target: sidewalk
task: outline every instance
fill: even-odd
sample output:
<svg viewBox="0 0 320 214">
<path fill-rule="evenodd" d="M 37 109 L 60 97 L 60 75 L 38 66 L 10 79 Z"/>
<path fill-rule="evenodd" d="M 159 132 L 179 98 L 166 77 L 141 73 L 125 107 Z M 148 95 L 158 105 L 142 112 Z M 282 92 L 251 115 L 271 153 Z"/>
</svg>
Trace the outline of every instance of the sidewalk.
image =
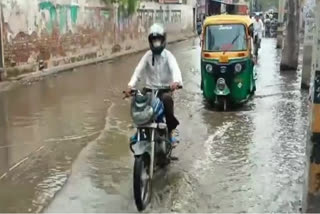
<svg viewBox="0 0 320 214">
<path fill-rule="evenodd" d="M 28 85 L 35 81 L 39 81 L 48 76 L 64 72 L 67 72 L 75 68 L 92 64 L 95 64 L 101 62 L 109 61 L 118 57 L 138 53 L 149 49 L 149 43 L 142 45 L 137 45 L 138 48 L 136 48 L 129 50 L 125 50 L 110 56 L 105 56 L 79 62 L 67 64 L 35 72 L 19 75 L 6 81 L 0 82 L 0 92 L 6 91 L 14 88 L 20 85 Z M 186 33 L 182 35 L 178 36 L 171 35 L 169 38 L 168 44 L 172 44 L 190 39 L 196 37 L 196 33 L 190 32 L 192 33 Z"/>
</svg>

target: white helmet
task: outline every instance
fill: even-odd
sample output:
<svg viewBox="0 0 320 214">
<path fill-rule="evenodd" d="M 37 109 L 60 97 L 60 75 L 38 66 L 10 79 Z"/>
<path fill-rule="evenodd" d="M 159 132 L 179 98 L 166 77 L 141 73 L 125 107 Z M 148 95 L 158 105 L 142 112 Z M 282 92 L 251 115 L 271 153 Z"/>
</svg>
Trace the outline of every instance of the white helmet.
<svg viewBox="0 0 320 214">
<path fill-rule="evenodd" d="M 154 54 L 158 55 L 162 53 L 162 52 L 166 46 L 166 33 L 163 27 L 159 24 L 153 24 L 150 28 L 148 39 L 150 48 L 153 53 Z"/>
</svg>

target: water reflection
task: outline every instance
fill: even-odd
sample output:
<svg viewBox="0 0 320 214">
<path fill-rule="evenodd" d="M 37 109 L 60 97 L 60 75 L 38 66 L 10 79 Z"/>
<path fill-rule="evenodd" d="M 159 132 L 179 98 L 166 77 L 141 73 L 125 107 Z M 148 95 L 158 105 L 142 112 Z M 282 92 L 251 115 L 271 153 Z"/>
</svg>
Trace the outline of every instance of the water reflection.
<svg viewBox="0 0 320 214">
<path fill-rule="evenodd" d="M 203 135 L 208 137 L 204 143 L 193 147 L 195 162 L 194 169 L 188 170 L 187 175 L 191 176 L 192 182 L 188 185 L 181 184 L 183 188 L 179 201 L 178 212 L 197 212 L 201 211 L 220 212 L 281 212 L 286 211 L 297 212 L 300 204 L 302 188 L 301 184 L 303 172 L 305 131 L 307 106 L 305 93 L 300 94 L 297 73 L 280 73 L 278 66 L 279 55 L 277 51 L 269 50 L 275 46 L 275 40 L 266 40 L 261 52 L 260 63 L 257 67 L 258 79 L 256 96 L 246 105 L 250 105 L 245 111 L 241 110 L 232 112 L 216 112 L 209 108 L 199 108 L 202 116 L 198 123 L 205 123 L 207 134 L 197 128 L 192 133 L 198 137 L 198 142 L 202 140 Z M 191 101 L 187 104 L 187 110 L 194 109 L 194 105 Z M 193 99 L 199 104 L 199 97 L 194 95 Z"/>
<path fill-rule="evenodd" d="M 107 77 L 101 68 L 97 70 L 94 66 L 82 68 L 84 72 L 67 73 L 25 86 L 20 87 L 0 94 L 0 122 L 0 130 L 1 174 L 7 172 L 9 168 L 28 157 L 27 163 L 9 173 L 5 179 L 0 180 L 0 197 L 5 197 L 7 203 L 0 203 L 0 212 L 26 212 L 30 209 L 36 211 L 50 201 L 56 191 L 60 189 L 66 180 L 72 162 L 84 146 L 95 138 L 105 126 L 106 111 L 110 105 L 106 91 L 109 87 Z M 25 190 L 20 195 L 4 195 L 8 188 L 13 183 Z M 92 72 L 85 72 L 86 70 L 91 68 Z M 37 152 L 39 148 L 44 148 L 41 152 Z"/>
</svg>

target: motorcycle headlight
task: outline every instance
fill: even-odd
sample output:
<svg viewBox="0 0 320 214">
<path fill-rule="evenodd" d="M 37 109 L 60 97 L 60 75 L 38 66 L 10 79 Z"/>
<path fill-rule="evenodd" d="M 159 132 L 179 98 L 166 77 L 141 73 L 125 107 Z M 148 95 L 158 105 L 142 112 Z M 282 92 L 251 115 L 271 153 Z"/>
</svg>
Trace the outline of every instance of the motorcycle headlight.
<svg viewBox="0 0 320 214">
<path fill-rule="evenodd" d="M 235 72 L 241 72 L 242 70 L 242 65 L 239 63 L 238 62 L 235 66 Z"/>
<path fill-rule="evenodd" d="M 212 73 L 213 71 L 213 66 L 211 64 L 207 64 L 206 66 L 206 70 L 208 73 Z"/>
</svg>

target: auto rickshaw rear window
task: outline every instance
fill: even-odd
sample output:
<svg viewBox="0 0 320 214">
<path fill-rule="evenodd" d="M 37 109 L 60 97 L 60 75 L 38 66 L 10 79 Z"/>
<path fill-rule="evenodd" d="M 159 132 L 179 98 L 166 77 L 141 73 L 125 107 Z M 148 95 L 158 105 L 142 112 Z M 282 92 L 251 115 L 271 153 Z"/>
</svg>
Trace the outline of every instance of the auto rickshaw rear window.
<svg viewBox="0 0 320 214">
<path fill-rule="evenodd" d="M 206 27 L 205 32 L 205 45 L 204 47 L 205 51 L 214 52 L 240 51 L 244 51 L 247 50 L 246 30 L 244 25 L 240 24 L 231 24 L 225 25 L 210 25 Z"/>
</svg>

